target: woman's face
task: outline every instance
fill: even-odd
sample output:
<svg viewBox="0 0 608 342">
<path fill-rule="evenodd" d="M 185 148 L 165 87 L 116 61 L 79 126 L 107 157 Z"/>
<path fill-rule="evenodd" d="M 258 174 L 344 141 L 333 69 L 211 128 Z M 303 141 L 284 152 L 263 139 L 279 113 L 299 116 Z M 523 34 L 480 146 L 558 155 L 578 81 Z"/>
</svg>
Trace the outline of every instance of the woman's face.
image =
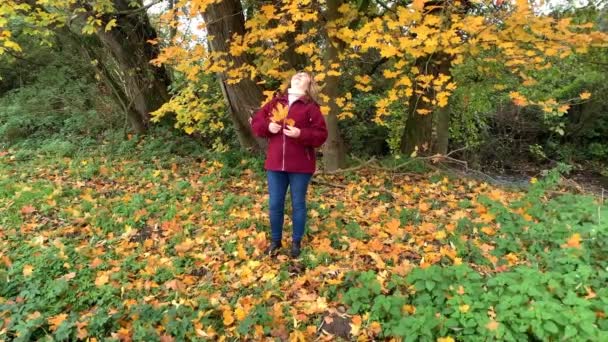
<svg viewBox="0 0 608 342">
<path fill-rule="evenodd" d="M 308 88 L 310 81 L 310 76 L 306 73 L 304 72 L 300 72 L 296 74 L 291 78 L 291 87 L 294 88 L 305 90 Z"/>
</svg>

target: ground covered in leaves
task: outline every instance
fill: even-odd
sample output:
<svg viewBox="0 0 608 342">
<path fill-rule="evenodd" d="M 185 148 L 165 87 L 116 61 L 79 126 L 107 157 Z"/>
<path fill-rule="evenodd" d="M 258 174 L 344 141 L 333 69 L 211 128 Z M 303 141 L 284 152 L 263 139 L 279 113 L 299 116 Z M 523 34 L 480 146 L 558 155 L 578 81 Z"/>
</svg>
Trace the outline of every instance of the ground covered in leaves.
<svg viewBox="0 0 608 342">
<path fill-rule="evenodd" d="M 185 157 L 141 157 L 136 151 L 116 158 L 98 155 L 73 158 L 15 157 L 15 150 L 0 153 L 0 340 L 142 340 L 272 339 L 301 341 L 333 339 L 356 340 L 400 339 L 418 341 L 562 339 L 597 340 L 608 337 L 608 295 L 607 280 L 608 208 L 595 198 L 552 191 L 560 178 L 556 170 L 532 184 L 528 192 L 510 192 L 477 181 L 453 178 L 436 172 L 395 174 L 367 168 L 340 175 L 317 175 L 309 193 L 309 218 L 302 256 L 297 260 L 289 260 L 287 248 L 274 260 L 262 254 L 269 241 L 266 186 L 261 160 L 232 154 Z M 290 228 L 288 200 L 284 246 L 290 244 Z"/>
</svg>

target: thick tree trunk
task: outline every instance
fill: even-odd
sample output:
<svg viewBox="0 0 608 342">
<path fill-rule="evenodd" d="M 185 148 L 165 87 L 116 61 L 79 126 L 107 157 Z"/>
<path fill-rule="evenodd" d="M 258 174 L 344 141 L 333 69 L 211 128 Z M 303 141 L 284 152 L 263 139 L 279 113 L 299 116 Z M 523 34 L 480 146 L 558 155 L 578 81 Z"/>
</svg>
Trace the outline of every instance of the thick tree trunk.
<svg viewBox="0 0 608 342">
<path fill-rule="evenodd" d="M 327 76 L 324 92 L 329 98 L 329 103 L 330 111 L 326 118 L 328 133 L 328 139 L 324 145 L 323 154 L 323 158 L 324 166 L 327 171 L 332 171 L 345 167 L 345 150 L 344 143 L 339 131 L 337 114 L 340 110 L 334 100 L 339 96 L 339 76 Z M 327 35 L 327 45 L 325 59 L 325 65 L 329 65 L 340 62 L 338 58 L 340 42 Z M 334 20 L 339 16 L 338 7 L 342 4 L 342 0 L 328 0 L 326 16 L 328 21 Z"/>
<path fill-rule="evenodd" d="M 444 155 L 448 153 L 449 141 L 450 113 L 451 114 L 450 108 L 446 105 L 445 107 L 436 109 L 434 113 L 436 120 L 435 139 L 433 145 L 433 152 Z M 451 57 L 447 55 L 441 54 L 439 56 L 439 63 L 437 73 L 441 73 L 445 75 L 450 75 Z"/>
<path fill-rule="evenodd" d="M 440 108 L 434 108 L 428 103 L 422 100 L 422 95 L 430 99 L 434 98 L 435 94 L 432 88 L 425 89 L 422 94 L 417 94 L 415 88 L 413 93 L 409 100 L 408 107 L 408 113 L 404 130 L 401 141 L 401 152 L 408 155 L 417 149 L 419 155 L 428 155 L 432 153 L 430 152 L 443 154 L 447 153 L 449 138 L 449 124 L 450 116 L 448 107 Z M 420 70 L 424 70 L 436 77 L 441 73 L 449 76 L 450 61 L 450 57 L 446 55 L 438 55 L 435 59 L 429 63 L 425 60 L 416 61 L 416 65 Z M 435 113 L 430 113 L 422 115 L 416 111 L 420 109 L 427 110 Z M 436 118 L 435 135 L 433 135 L 433 118 L 434 114 Z"/>
<path fill-rule="evenodd" d="M 251 130 L 249 122 L 250 114 L 260 107 L 263 96 L 261 88 L 252 80 L 244 79 L 236 84 L 227 84 L 227 74 L 221 72 L 218 76 L 224 97 L 228 105 L 230 115 L 240 143 L 243 148 L 259 150 L 264 148 L 265 141 L 254 136 Z M 209 41 L 212 51 L 227 53 L 226 62 L 236 68 L 248 62 L 248 56 L 244 55 L 238 56 L 232 56 L 229 52 L 231 36 L 236 33 L 241 35 L 245 33 L 245 21 L 240 0 L 225 0 L 208 6 L 202 17 L 207 24 L 208 35 L 214 37 Z"/>
<path fill-rule="evenodd" d="M 449 107 L 445 106 L 447 107 L 439 108 L 435 111 L 436 131 L 435 143 L 433 145 L 433 152 L 444 155 L 448 153 L 449 135 L 450 116 L 450 112 Z"/>
<path fill-rule="evenodd" d="M 414 93 L 410 98 L 407 109 L 408 113 L 404 130 L 401 141 L 401 149 L 402 153 L 409 155 L 417 149 L 417 154 L 422 155 L 427 154 L 430 152 L 432 140 L 432 127 L 433 119 L 432 114 L 421 115 L 416 111 L 419 109 L 428 109 L 429 105 L 423 102 L 420 95 Z"/>
<path fill-rule="evenodd" d="M 150 23 L 145 11 L 138 11 L 134 12 L 132 7 L 129 7 L 130 0 L 114 0 L 116 14 L 104 16 L 104 24 L 115 18 L 117 26 L 107 32 L 104 25 L 96 32 L 103 44 L 112 54 L 120 68 L 123 86 L 129 100 L 127 113 L 135 132 L 142 133 L 146 130 L 149 119 L 149 113 L 157 109 L 170 98 L 166 89 L 170 84 L 169 78 L 164 67 L 154 67 L 148 62 L 158 56 L 159 48 L 146 41 L 157 38 L 156 32 Z"/>
<path fill-rule="evenodd" d="M 116 77 L 121 70 L 115 70 L 116 63 L 113 63 L 112 56 L 108 56 L 101 42 L 97 36 L 90 36 L 85 38 L 66 29 L 64 35 L 75 41 L 79 47 L 82 56 L 86 59 L 92 61 L 97 61 L 94 66 L 103 83 L 109 88 L 114 99 L 121 107 L 124 113 L 126 121 L 136 133 L 142 133 L 146 131 L 146 127 L 142 119 L 140 114 L 133 105 L 129 106 L 131 101 L 127 93 L 121 77 Z"/>
</svg>

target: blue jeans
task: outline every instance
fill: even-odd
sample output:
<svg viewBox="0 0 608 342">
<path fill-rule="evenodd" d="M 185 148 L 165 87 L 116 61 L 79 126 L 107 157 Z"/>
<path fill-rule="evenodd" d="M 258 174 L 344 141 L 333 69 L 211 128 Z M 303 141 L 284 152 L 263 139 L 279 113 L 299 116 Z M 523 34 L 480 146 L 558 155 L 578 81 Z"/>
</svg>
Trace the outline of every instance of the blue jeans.
<svg viewBox="0 0 608 342">
<path fill-rule="evenodd" d="M 269 194 L 270 224 L 271 226 L 271 239 L 279 242 L 282 238 L 282 234 L 284 219 L 284 212 L 286 192 L 289 185 L 291 195 L 292 207 L 293 237 L 292 241 L 301 241 L 305 231 L 306 215 L 306 194 L 309 182 L 312 176 L 312 173 L 298 173 L 279 171 L 273 171 L 267 170 Z"/>
</svg>

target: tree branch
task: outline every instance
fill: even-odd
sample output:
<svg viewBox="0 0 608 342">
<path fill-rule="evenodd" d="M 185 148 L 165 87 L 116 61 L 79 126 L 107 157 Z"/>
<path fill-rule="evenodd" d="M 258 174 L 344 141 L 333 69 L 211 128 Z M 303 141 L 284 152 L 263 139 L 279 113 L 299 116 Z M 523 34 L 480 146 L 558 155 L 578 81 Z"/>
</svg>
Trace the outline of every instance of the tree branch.
<svg viewBox="0 0 608 342">
<path fill-rule="evenodd" d="M 163 0 L 159 0 L 150 3 L 147 5 L 137 8 L 129 10 L 116 11 L 114 12 L 108 13 L 108 15 L 119 15 L 117 16 L 124 15 L 131 15 L 139 13 L 143 11 L 147 11 L 147 9 L 163 2 Z"/>
</svg>

